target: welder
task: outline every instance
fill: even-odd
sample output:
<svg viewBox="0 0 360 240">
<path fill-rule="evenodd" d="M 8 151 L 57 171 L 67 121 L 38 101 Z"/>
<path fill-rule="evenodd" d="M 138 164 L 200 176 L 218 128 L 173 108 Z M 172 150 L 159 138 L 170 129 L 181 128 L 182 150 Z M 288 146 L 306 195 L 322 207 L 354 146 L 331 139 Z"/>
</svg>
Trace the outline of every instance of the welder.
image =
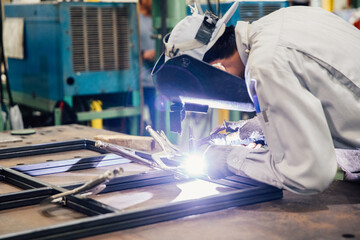
<svg viewBox="0 0 360 240">
<path fill-rule="evenodd" d="M 213 171 L 227 171 L 252 178 L 265 183 L 301 194 L 314 194 L 325 190 L 333 180 L 337 170 L 336 148 L 357 150 L 360 146 L 360 31 L 333 13 L 314 7 L 291 7 L 280 9 L 252 23 L 240 21 L 234 26 L 225 26 L 238 7 L 237 0 L 221 19 L 211 13 L 200 14 L 196 8 L 192 8 L 193 13 L 179 22 L 164 40 L 166 61 L 185 54 L 218 67 L 245 80 L 248 93 L 258 114 L 252 123 L 258 123 L 265 136 L 265 144 L 252 148 L 240 145 L 225 144 L 221 145 L 213 144 L 206 150 L 205 155 Z M 353 180 L 360 179 L 360 168 L 355 170 L 350 166 L 359 165 L 360 158 L 348 158 L 342 167 Z M 236 135 L 244 124 L 225 123 L 215 131 L 234 127 Z"/>
</svg>

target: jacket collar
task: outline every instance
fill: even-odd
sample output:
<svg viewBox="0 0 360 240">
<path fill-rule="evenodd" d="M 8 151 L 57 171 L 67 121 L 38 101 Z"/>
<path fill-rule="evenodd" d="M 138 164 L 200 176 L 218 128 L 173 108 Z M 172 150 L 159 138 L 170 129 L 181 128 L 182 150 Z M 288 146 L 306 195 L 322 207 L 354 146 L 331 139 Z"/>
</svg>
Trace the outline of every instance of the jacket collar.
<svg viewBox="0 0 360 240">
<path fill-rule="evenodd" d="M 250 49 L 249 38 L 250 26 L 252 25 L 248 23 L 250 22 L 241 21 L 238 21 L 236 25 L 235 30 L 236 43 L 239 54 L 244 66 L 246 66 L 249 53 Z"/>
</svg>

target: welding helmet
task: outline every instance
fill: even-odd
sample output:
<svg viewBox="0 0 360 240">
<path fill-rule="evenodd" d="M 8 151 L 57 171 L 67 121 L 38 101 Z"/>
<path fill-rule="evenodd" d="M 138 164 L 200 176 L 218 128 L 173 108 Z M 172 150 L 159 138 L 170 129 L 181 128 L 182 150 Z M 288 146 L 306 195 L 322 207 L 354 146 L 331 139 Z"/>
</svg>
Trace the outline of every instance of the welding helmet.
<svg viewBox="0 0 360 240">
<path fill-rule="evenodd" d="M 220 19 L 215 15 L 207 10 L 204 15 L 200 14 L 196 6 L 191 7 L 192 15 L 186 17 L 177 24 L 171 32 L 171 33 L 164 37 L 163 41 L 165 49 L 164 52 L 166 61 L 171 58 L 184 54 L 191 56 L 197 59 L 202 60 L 205 54 L 223 34 L 225 30 L 227 22 L 229 21 L 238 7 L 238 1 L 235 1 L 223 17 Z"/>
<path fill-rule="evenodd" d="M 216 108 L 249 112 L 256 111 L 247 90 L 245 80 L 226 72 L 186 54 L 169 59 L 166 63 L 164 53 L 156 63 L 152 73 L 155 86 L 159 93 L 167 97 L 172 103 L 180 103 L 183 105 L 192 105 L 193 110 L 195 105 Z M 208 109 L 199 107 L 197 113 Z"/>
</svg>

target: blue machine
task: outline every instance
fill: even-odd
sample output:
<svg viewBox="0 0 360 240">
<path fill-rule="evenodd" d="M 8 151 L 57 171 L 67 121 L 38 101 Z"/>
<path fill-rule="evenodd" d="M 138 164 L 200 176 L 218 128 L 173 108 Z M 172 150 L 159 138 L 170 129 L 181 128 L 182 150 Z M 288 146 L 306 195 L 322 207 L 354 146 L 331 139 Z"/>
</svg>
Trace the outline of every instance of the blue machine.
<svg viewBox="0 0 360 240">
<path fill-rule="evenodd" d="M 262 17 L 267 15 L 272 12 L 284 7 L 288 7 L 290 2 L 286 1 L 280 0 L 278 1 L 240 1 L 239 4 L 238 10 L 234 13 L 233 17 L 229 20 L 228 25 L 236 25 L 236 22 L 240 20 L 243 21 L 247 21 L 252 22 L 257 20 Z M 228 4 L 221 4 L 220 12 L 223 14 L 227 11 L 228 7 L 229 9 L 231 5 L 230 3 Z"/>
<path fill-rule="evenodd" d="M 246 0 L 244 1 L 239 1 L 239 7 L 228 22 L 227 25 L 236 25 L 236 21 L 247 21 L 252 22 L 257 20 L 262 17 L 267 15 L 272 12 L 284 7 L 289 7 L 289 1 L 280 0 L 276 0 L 264 1 Z M 220 15 L 223 16 L 235 1 L 231 0 L 233 1 L 220 2 Z M 211 4 L 212 9 L 216 15 L 218 13 L 216 4 Z M 210 10 L 208 4 L 201 4 L 202 10 Z M 188 14 L 190 14 L 190 10 L 188 8 Z"/>
<path fill-rule="evenodd" d="M 113 94 L 124 92 L 132 92 L 139 97 L 139 57 L 137 3 L 133 1 L 117 3 L 71 2 L 28 4 L 5 4 L 5 18 L 24 18 L 24 59 L 8 59 L 9 69 L 8 73 L 12 92 L 15 102 L 41 110 L 53 111 L 56 102 L 64 100 L 71 105 L 75 96 L 85 96 Z"/>
</svg>

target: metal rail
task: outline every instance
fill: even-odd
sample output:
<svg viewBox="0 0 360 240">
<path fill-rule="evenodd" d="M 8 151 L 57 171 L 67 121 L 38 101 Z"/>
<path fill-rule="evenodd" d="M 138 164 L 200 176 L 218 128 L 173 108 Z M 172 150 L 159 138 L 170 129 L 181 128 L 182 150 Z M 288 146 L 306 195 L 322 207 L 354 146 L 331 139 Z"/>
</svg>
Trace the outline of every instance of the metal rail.
<svg viewBox="0 0 360 240">
<path fill-rule="evenodd" d="M 107 152 L 94 146 L 94 141 L 88 140 L 79 140 L 69 141 L 50 143 L 40 144 L 28 146 L 9 148 L 0 149 L 0 159 L 4 159 L 17 157 L 30 156 L 38 155 L 42 154 L 55 153 L 67 151 L 87 149 L 93 151 L 101 153 L 105 153 Z"/>
</svg>

